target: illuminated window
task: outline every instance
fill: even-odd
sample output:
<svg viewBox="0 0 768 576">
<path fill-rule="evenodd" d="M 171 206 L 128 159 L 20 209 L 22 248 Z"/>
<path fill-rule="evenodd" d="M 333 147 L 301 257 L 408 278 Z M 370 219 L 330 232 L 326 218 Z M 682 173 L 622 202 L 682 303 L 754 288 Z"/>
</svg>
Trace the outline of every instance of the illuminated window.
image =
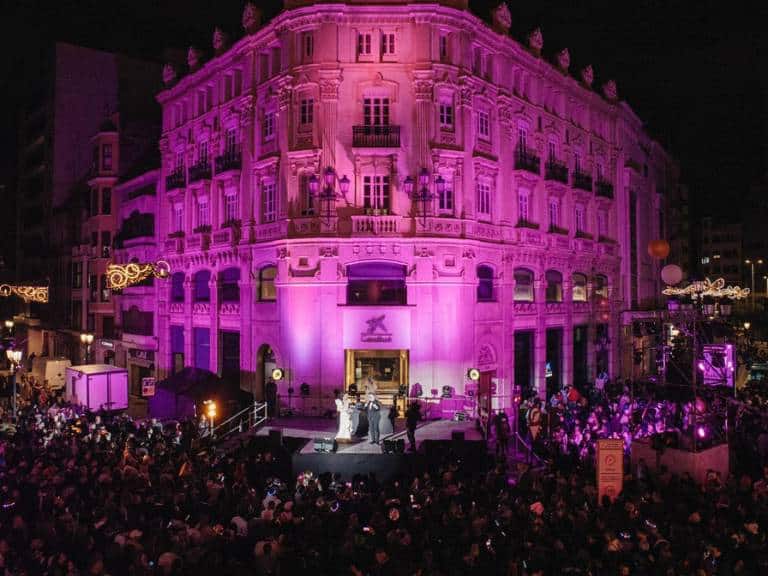
<svg viewBox="0 0 768 576">
<path fill-rule="evenodd" d="M 517 302 L 534 302 L 534 276 L 532 271 L 524 268 L 518 268 L 514 270 L 514 279 L 515 283 L 514 288 L 514 300 Z"/>
<path fill-rule="evenodd" d="M 259 301 L 276 301 L 276 291 L 275 280 L 277 273 L 277 268 L 274 266 L 267 266 L 259 270 Z"/>
<path fill-rule="evenodd" d="M 587 302 L 587 280 L 586 275 L 579 273 L 574 273 L 572 277 L 572 300 L 575 302 Z"/>
</svg>

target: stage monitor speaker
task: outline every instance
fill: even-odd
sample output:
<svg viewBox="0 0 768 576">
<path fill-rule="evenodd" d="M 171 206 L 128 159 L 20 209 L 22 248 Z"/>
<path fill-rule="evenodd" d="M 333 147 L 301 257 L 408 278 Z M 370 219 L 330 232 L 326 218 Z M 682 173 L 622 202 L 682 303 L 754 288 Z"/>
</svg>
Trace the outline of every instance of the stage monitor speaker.
<svg viewBox="0 0 768 576">
<path fill-rule="evenodd" d="M 382 453 L 387 454 L 403 454 L 405 451 L 405 440 L 401 438 L 399 439 L 384 439 L 382 445 Z"/>
<path fill-rule="evenodd" d="M 464 441 L 465 439 L 465 435 L 464 431 L 458 430 L 453 430 L 451 433 L 451 437 L 452 441 Z"/>
<path fill-rule="evenodd" d="M 314 438 L 314 451 L 321 453 L 329 453 L 336 452 L 337 448 L 337 441 L 333 438 Z"/>
<path fill-rule="evenodd" d="M 282 430 L 278 429 L 270 429 L 268 435 L 270 444 L 274 446 L 283 446 L 283 437 Z"/>
</svg>

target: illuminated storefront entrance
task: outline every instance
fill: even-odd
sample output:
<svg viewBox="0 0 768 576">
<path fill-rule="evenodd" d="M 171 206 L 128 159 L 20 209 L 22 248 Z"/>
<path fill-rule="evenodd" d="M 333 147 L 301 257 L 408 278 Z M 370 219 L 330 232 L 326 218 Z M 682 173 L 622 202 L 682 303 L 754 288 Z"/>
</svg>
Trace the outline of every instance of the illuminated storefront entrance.
<svg viewBox="0 0 768 576">
<path fill-rule="evenodd" d="M 408 390 L 409 350 L 347 350 L 345 352 L 345 390 L 349 390 L 351 385 L 355 385 L 362 401 L 368 378 L 374 380 L 378 389 L 378 396 L 387 404 L 399 394 Z"/>
</svg>

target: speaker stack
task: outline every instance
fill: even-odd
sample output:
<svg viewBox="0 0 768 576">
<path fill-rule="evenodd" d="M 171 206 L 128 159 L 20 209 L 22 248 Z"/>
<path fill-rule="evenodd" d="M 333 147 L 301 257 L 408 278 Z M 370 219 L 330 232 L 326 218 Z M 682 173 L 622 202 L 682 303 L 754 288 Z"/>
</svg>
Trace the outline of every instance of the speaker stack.
<svg viewBox="0 0 768 576">
<path fill-rule="evenodd" d="M 399 439 L 384 439 L 382 443 L 382 453 L 387 454 L 403 454 L 405 451 L 405 440 L 401 438 Z"/>
</svg>

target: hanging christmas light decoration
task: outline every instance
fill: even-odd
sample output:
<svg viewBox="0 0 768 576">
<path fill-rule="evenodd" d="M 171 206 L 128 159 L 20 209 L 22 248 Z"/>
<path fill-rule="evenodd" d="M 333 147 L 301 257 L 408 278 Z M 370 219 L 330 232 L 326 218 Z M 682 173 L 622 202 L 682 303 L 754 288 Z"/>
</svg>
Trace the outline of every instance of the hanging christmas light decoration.
<svg viewBox="0 0 768 576">
<path fill-rule="evenodd" d="M 736 286 L 726 286 L 724 278 L 719 278 L 713 281 L 707 278 L 705 280 L 693 282 L 687 286 L 679 288 L 668 286 L 661 292 L 668 296 L 687 296 L 695 300 L 706 297 L 721 298 L 727 298 L 735 300 L 742 299 L 746 299 L 750 293 L 750 289 Z"/>
<path fill-rule="evenodd" d="M 21 298 L 26 302 L 48 303 L 49 299 L 49 288 L 46 286 L 20 285 L 0 284 L 0 296 L 5 297 L 9 297 L 15 295 Z"/>
<path fill-rule="evenodd" d="M 134 262 L 122 265 L 113 263 L 108 265 L 107 272 L 107 277 L 108 287 L 113 290 L 121 290 L 125 288 L 139 283 L 151 276 L 163 279 L 168 278 L 170 274 L 170 267 L 167 261 L 161 260 L 155 263 L 136 263 Z"/>
</svg>

